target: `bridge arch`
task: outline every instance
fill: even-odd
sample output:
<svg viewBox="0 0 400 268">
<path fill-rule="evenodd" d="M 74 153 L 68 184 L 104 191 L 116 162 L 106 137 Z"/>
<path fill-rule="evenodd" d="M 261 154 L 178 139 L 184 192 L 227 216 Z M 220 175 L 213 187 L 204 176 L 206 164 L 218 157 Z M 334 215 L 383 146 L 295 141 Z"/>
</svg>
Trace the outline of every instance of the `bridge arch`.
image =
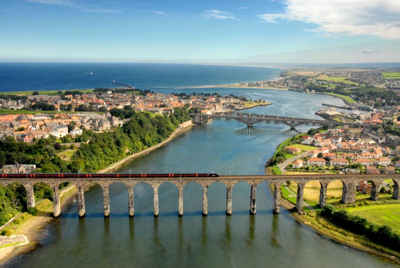
<svg viewBox="0 0 400 268">
<path fill-rule="evenodd" d="M 109 208 L 109 212 L 111 215 L 111 213 L 119 215 L 125 215 L 128 211 L 129 198 L 128 195 L 129 188 L 125 181 L 119 181 L 111 182 L 102 185 L 103 199 L 103 204 L 105 209 L 107 209 L 107 205 Z M 104 203 L 104 198 L 108 198 L 109 200 L 109 204 Z M 120 206 L 117 204 L 122 204 L 127 204 L 124 206 Z M 108 187 L 108 190 L 106 188 L 104 187 Z M 108 212 L 105 210 L 106 214 Z M 107 191 L 108 191 L 108 195 L 107 196 Z"/>
<path fill-rule="evenodd" d="M 184 195 L 183 193 L 183 198 L 185 207 L 185 211 L 189 211 L 189 213 L 195 213 L 201 211 L 202 211 L 202 203 L 203 185 L 197 181 L 192 181 L 185 184 L 183 189 Z"/>
<path fill-rule="evenodd" d="M 303 195 L 304 197 L 304 201 L 308 204 L 318 203 L 320 202 L 321 192 L 321 181 L 317 180 L 310 180 L 304 182 L 304 191 Z M 296 190 L 296 194 L 298 194 L 297 192 Z"/>
<path fill-rule="evenodd" d="M 29 207 L 29 193 L 26 186 L 22 183 L 18 182 L 10 182 L 3 185 L 6 187 L 18 193 L 16 196 L 17 197 L 15 201 L 16 201 L 17 204 L 16 205 L 21 207 L 24 209 L 30 208 Z"/>
<path fill-rule="evenodd" d="M 171 214 L 175 214 L 177 210 L 178 200 L 178 187 L 175 182 L 168 181 L 160 184 L 159 189 L 158 187 L 159 195 L 160 211 L 164 213 Z M 173 201 L 168 202 L 169 199 L 172 199 Z"/>
<path fill-rule="evenodd" d="M 151 215 L 152 213 L 153 208 L 152 203 L 154 192 L 154 190 L 151 184 L 147 182 L 137 182 L 139 183 L 135 184 L 134 191 L 134 203 L 135 215 Z"/>
<path fill-rule="evenodd" d="M 343 194 L 344 182 L 340 179 L 335 179 L 333 180 L 327 181 L 326 197 L 326 201 L 327 203 L 336 202 L 340 202 L 343 198 Z"/>
<path fill-rule="evenodd" d="M 225 192 L 226 195 L 226 191 L 227 187 L 226 184 L 222 181 L 214 181 L 208 184 L 208 199 L 214 201 L 210 205 L 212 206 L 209 206 L 211 213 L 213 213 L 222 214 L 223 212 L 226 208 L 226 197 L 222 194 L 221 193 Z"/>
<path fill-rule="evenodd" d="M 373 200 L 377 200 L 379 196 L 380 191 L 383 184 L 383 180 L 369 179 L 367 180 L 362 180 L 358 182 L 357 187 L 359 191 L 365 194 L 368 194 L 369 192 L 370 196 L 369 199 Z"/>
</svg>

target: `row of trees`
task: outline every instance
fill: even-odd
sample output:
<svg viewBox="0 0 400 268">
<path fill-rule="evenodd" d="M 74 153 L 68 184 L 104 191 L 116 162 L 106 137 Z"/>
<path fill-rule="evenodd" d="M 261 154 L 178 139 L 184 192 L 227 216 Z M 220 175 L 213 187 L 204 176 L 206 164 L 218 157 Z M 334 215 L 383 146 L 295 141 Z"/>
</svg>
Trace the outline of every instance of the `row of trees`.
<svg viewBox="0 0 400 268">
<path fill-rule="evenodd" d="M 328 88 L 313 84 L 307 84 L 308 89 L 323 93 L 327 93 L 331 92 L 352 97 L 355 101 L 363 103 L 368 103 L 372 101 L 374 102 L 374 107 L 377 108 L 387 105 L 390 106 L 396 105 L 400 102 L 400 98 L 394 91 L 388 90 L 381 88 L 361 86 L 359 87 L 353 87 L 349 88 L 348 86 L 337 86 L 333 89 Z"/>
<path fill-rule="evenodd" d="M 342 210 L 336 211 L 332 206 L 326 206 L 321 210 L 320 215 L 324 217 L 331 222 L 338 226 L 357 234 L 362 235 L 369 239 L 373 242 L 397 251 L 399 250 L 400 246 L 400 235 L 399 235 L 392 231 L 390 227 L 386 226 L 378 226 L 369 222 L 365 219 L 358 216 L 349 215 L 346 211 Z"/>
<path fill-rule="evenodd" d="M 0 165 L 20 163 L 29 164 L 36 164 L 37 168 L 37 172 L 45 173 L 90 172 L 95 172 L 131 154 L 139 152 L 164 140 L 176 129 L 179 124 L 190 119 L 189 112 L 187 109 L 176 109 L 174 113 L 170 115 L 156 115 L 151 113 L 137 112 L 132 113 L 128 122 L 121 127 L 117 128 L 110 132 L 98 133 L 90 131 L 84 131 L 83 135 L 75 139 L 83 143 L 68 162 L 63 160 L 56 154 L 63 148 L 54 137 L 39 140 L 31 144 L 22 142 L 18 142 L 12 137 L 8 137 L 0 141 Z M 19 211 L 26 211 L 27 207 L 25 190 L 23 186 L 14 184 L 4 187 L 0 187 L 0 225 L 5 223 Z M 38 199 L 52 199 L 51 189 L 46 184 L 35 184 L 35 194 Z"/>
<path fill-rule="evenodd" d="M 189 112 L 185 109 L 176 109 L 174 113 L 168 116 L 156 115 L 150 113 L 129 111 L 125 110 L 121 111 L 114 111 L 114 113 L 123 118 L 130 116 L 130 120 L 121 127 L 111 132 L 107 132 L 99 134 L 94 134 L 89 138 L 90 142 L 86 144 L 82 144 L 79 149 L 72 158 L 71 167 L 71 172 L 93 172 L 106 167 L 115 162 L 127 156 L 141 151 L 147 148 L 159 143 L 167 138 L 177 127 L 181 123 L 190 119 Z"/>
</svg>

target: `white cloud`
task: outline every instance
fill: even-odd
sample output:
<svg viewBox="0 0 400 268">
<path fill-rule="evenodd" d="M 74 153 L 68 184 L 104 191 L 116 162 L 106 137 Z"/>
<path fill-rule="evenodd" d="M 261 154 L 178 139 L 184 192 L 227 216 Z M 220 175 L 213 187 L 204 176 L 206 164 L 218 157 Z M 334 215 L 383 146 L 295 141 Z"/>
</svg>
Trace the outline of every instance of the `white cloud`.
<svg viewBox="0 0 400 268">
<path fill-rule="evenodd" d="M 300 21 L 316 25 L 316 30 L 331 33 L 336 33 L 354 35 L 368 35 L 375 36 L 387 39 L 400 39 L 400 0 L 285 0 L 285 11 L 282 13 L 268 13 L 257 16 L 268 23 L 275 23 L 281 20 L 287 20 Z"/>
<path fill-rule="evenodd" d="M 262 14 L 257 16 L 266 22 L 271 23 L 278 23 L 278 20 L 283 19 L 285 19 L 287 16 L 285 14 L 281 14 L 277 13 L 279 14 Z"/>
<path fill-rule="evenodd" d="M 74 2 L 71 0 L 26 0 L 26 2 L 41 4 L 51 5 L 64 6 L 72 8 L 78 9 L 81 11 L 91 13 L 121 13 L 121 11 L 120 10 L 112 9 L 101 8 L 93 7 L 89 7 L 83 6 Z"/>
<path fill-rule="evenodd" d="M 223 20 L 238 20 L 232 13 L 215 9 L 211 9 L 213 10 L 206 10 L 204 13 L 205 17 L 214 19 Z"/>
<path fill-rule="evenodd" d="M 163 11 L 158 10 L 154 10 L 153 12 L 152 10 L 152 13 L 158 15 L 163 16 L 167 15 L 167 13 Z"/>
</svg>

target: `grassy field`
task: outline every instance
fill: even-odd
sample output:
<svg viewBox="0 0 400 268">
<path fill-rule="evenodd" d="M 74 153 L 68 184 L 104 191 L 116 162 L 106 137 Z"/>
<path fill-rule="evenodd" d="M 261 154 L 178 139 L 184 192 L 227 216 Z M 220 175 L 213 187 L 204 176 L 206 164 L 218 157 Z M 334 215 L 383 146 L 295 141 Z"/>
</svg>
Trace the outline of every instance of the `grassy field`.
<svg viewBox="0 0 400 268">
<path fill-rule="evenodd" d="M 400 204 L 381 204 L 379 205 L 373 205 L 361 207 L 351 208 L 346 209 L 350 214 L 359 216 L 366 219 L 372 223 L 383 226 L 384 225 L 391 227 L 396 233 L 400 234 Z"/>
<path fill-rule="evenodd" d="M 351 98 L 351 97 L 335 93 L 326 93 L 329 95 L 334 96 L 340 98 L 346 102 L 352 104 L 356 103 L 356 101 Z"/>
<path fill-rule="evenodd" d="M 313 202 L 317 202 L 319 201 L 320 191 L 320 182 L 318 181 L 310 181 L 305 185 L 304 192 L 304 198 L 306 201 Z M 342 182 L 338 180 L 336 180 L 329 183 L 327 191 L 327 199 L 336 199 L 336 200 L 342 196 Z M 293 182 L 289 186 L 292 191 L 297 192 L 297 184 Z"/>
<path fill-rule="evenodd" d="M 400 72 L 384 72 L 382 73 L 385 79 L 400 79 Z"/>
<path fill-rule="evenodd" d="M 317 80 L 321 80 L 331 82 L 338 83 L 342 83 L 344 84 L 357 86 L 359 84 L 357 83 L 349 80 L 345 77 L 336 77 L 324 75 L 321 75 L 317 77 Z"/>
<path fill-rule="evenodd" d="M 306 151 L 310 151 L 316 149 L 317 147 L 307 145 L 299 144 L 293 144 L 289 146 L 291 147 L 298 148 L 303 151 L 305 152 Z"/>
<path fill-rule="evenodd" d="M 61 159 L 67 161 L 71 160 L 72 157 L 77 150 L 78 149 L 68 149 L 66 150 L 61 152 L 57 154 Z"/>
</svg>

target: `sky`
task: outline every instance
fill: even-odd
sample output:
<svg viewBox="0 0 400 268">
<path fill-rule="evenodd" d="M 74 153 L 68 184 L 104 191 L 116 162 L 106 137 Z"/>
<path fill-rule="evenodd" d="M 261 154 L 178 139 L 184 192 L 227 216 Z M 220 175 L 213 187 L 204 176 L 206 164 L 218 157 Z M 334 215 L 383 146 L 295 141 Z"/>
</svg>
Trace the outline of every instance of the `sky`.
<svg viewBox="0 0 400 268">
<path fill-rule="evenodd" d="M 154 62 L 251 65 L 267 66 L 277 63 L 334 63 L 400 62 L 400 0 L 141 0 L 0 0 L 0 61 L 91 62 Z"/>
</svg>

